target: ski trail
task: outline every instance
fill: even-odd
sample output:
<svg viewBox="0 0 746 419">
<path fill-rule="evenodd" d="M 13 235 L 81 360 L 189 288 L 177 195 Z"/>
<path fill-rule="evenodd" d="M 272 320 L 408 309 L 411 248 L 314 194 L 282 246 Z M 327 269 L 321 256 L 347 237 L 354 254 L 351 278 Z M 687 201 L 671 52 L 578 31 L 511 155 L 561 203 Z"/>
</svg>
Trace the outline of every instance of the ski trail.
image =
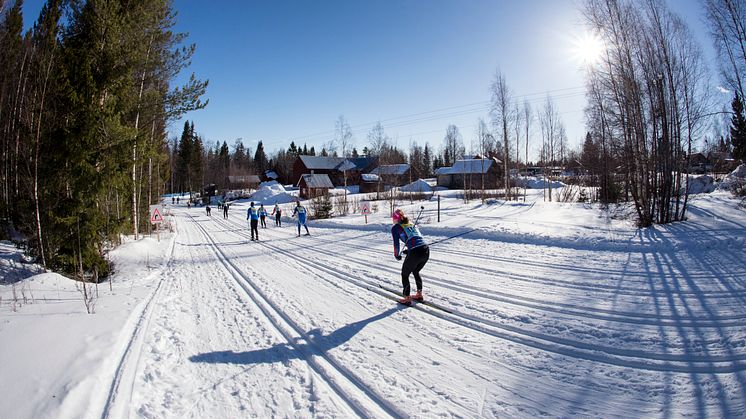
<svg viewBox="0 0 746 419">
<path fill-rule="evenodd" d="M 171 286 L 171 281 L 164 285 L 166 276 L 162 273 L 170 268 L 173 258 L 176 242 L 175 236 L 171 241 L 166 264 L 148 277 L 153 278 L 159 278 L 156 288 L 142 305 L 142 309 L 137 316 L 137 321 L 125 345 L 118 362 L 105 403 L 102 409 L 101 418 L 106 419 L 110 417 L 119 418 L 129 416 L 128 408 L 131 403 L 132 394 L 136 379 L 135 375 L 140 361 L 144 337 L 149 329 L 153 312 L 164 287 Z"/>
<path fill-rule="evenodd" d="M 308 363 L 319 376 L 324 378 L 330 387 L 361 417 L 407 417 L 405 413 L 385 399 L 381 398 L 363 382 L 357 378 L 353 372 L 327 355 L 314 344 L 313 338 L 309 336 L 298 326 L 281 310 L 275 306 L 272 302 L 227 256 L 216 244 L 214 240 L 203 226 L 195 223 L 204 236 L 209 242 L 215 254 L 227 272 L 245 292 L 255 305 L 263 312 L 267 319 L 286 339 L 289 345 L 304 356 Z"/>
<path fill-rule="evenodd" d="M 629 349 L 593 344 L 531 331 L 454 310 L 448 313 L 421 305 L 413 307 L 422 312 L 491 336 L 508 340 L 538 349 L 563 355 L 617 366 L 659 371 L 694 373 L 711 373 L 722 374 L 746 370 L 746 361 L 746 354 L 700 356 L 684 354 L 654 353 L 641 350 Z M 294 258 L 302 259 L 304 264 L 324 273 L 319 277 L 338 287 L 338 283 L 327 279 L 330 274 L 345 283 L 352 284 L 385 297 L 382 293 L 387 291 L 377 292 L 378 282 L 369 279 L 352 277 L 346 272 L 324 265 L 313 259 L 296 253 Z M 260 245 L 276 251 L 285 250 L 266 241 L 259 241 Z M 234 234 L 244 237 L 240 231 L 233 231 Z"/>
</svg>

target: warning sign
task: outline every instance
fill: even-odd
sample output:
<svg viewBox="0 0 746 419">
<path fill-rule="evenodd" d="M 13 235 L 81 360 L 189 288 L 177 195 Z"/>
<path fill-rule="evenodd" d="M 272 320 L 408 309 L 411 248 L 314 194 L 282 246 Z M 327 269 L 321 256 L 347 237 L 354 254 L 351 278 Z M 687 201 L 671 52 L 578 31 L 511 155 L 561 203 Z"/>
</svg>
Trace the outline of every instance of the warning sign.
<svg viewBox="0 0 746 419">
<path fill-rule="evenodd" d="M 159 205 L 150 205 L 150 219 L 151 223 L 159 223 L 164 221 L 163 218 L 164 210 L 163 212 L 163 207 Z"/>
<path fill-rule="evenodd" d="M 361 214 L 366 215 L 370 215 L 371 213 L 370 202 L 368 201 L 364 201 L 360 203 L 361 209 Z"/>
</svg>

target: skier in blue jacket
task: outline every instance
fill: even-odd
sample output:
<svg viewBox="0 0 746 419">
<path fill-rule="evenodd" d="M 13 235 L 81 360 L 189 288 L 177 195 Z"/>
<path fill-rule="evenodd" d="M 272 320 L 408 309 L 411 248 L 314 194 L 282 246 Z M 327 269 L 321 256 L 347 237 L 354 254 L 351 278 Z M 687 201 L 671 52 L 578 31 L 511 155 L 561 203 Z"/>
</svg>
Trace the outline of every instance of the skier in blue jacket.
<svg viewBox="0 0 746 419">
<path fill-rule="evenodd" d="M 402 259 L 402 253 L 406 256 L 402 266 L 401 274 L 402 280 L 404 298 L 399 299 L 399 303 L 406 305 L 412 305 L 412 300 L 423 301 L 422 290 L 422 283 L 420 272 L 429 259 L 429 248 L 416 225 L 413 225 L 402 209 L 396 209 L 392 215 L 393 226 L 391 230 L 394 247 L 394 257 L 398 260 Z M 414 276 L 417 290 L 414 296 L 410 295 L 411 288 L 409 279 L 410 273 Z M 400 241 L 404 242 L 406 248 L 400 252 Z"/>
<path fill-rule="evenodd" d="M 306 235 L 311 235 L 306 224 L 307 212 L 305 208 L 301 205 L 300 201 L 297 201 L 297 204 L 293 212 L 292 217 L 298 216 L 297 223 L 298 233 L 297 237 L 301 236 L 300 235 L 301 229 L 301 224 L 306 229 Z"/>
<path fill-rule="evenodd" d="M 251 236 L 251 241 L 259 240 L 258 233 L 259 212 L 257 208 L 254 206 L 254 202 L 251 202 L 249 209 L 247 211 L 247 220 L 250 220 Z"/>
</svg>

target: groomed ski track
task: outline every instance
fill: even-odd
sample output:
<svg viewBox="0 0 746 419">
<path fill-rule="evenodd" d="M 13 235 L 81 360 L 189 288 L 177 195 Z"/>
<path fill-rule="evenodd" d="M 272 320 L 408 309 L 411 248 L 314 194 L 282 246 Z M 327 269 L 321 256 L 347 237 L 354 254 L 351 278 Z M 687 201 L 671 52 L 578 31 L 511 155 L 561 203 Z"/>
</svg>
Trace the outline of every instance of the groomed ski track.
<svg viewBox="0 0 746 419">
<path fill-rule="evenodd" d="M 504 222 L 521 223 L 534 205 L 498 205 L 480 205 L 458 216 L 470 218 L 458 228 L 476 232 L 451 239 L 433 230 L 431 259 L 423 273 L 426 297 L 449 309 L 450 313 L 420 304 L 407 308 L 394 304 L 392 291 L 399 289 L 399 264 L 392 259 L 388 231 L 347 228 L 344 224 L 310 223 L 312 236 L 295 237 L 297 230 L 287 217 L 280 229 L 269 218 L 258 242 L 250 242 L 243 206 L 232 207 L 228 221 L 216 210 L 210 218 L 198 209 L 176 208 L 177 232 L 168 264 L 157 273 L 159 284 L 141 308 L 119 361 L 100 417 L 275 417 L 279 416 L 388 417 L 520 417 L 580 415 L 614 417 L 673 415 L 731 416 L 743 413 L 746 396 L 746 315 L 741 308 L 746 301 L 741 265 L 723 273 L 699 259 L 692 262 L 672 251 L 660 253 L 658 241 L 620 243 L 616 231 L 609 242 L 555 239 L 495 232 L 506 241 L 484 239 L 492 229 Z M 581 265 L 572 259 L 593 254 L 595 259 Z M 530 251 L 541 252 L 542 259 L 526 256 Z"/>
</svg>

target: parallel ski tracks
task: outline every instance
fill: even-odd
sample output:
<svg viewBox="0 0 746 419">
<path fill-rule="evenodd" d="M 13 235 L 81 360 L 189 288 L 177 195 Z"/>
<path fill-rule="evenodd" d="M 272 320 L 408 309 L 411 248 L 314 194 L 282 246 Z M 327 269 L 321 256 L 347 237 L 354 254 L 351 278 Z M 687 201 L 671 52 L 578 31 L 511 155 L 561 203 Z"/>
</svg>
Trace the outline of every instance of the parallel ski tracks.
<svg viewBox="0 0 746 419">
<path fill-rule="evenodd" d="M 454 310 L 451 314 L 422 305 L 414 307 L 419 311 L 488 335 L 541 350 L 575 358 L 584 359 L 621 367 L 635 368 L 648 370 L 687 373 L 729 373 L 746 370 L 746 354 L 735 354 L 702 356 L 686 354 L 658 353 L 586 343 L 536 332 L 482 318 Z M 342 281 L 378 294 L 389 292 L 380 290 L 377 281 L 352 276 L 345 272 L 322 263 L 298 253 L 294 253 L 294 258 L 302 260 L 304 265 L 323 273 L 318 277 L 340 288 L 340 284 L 325 277 L 330 275 Z M 269 249 L 282 252 L 287 250 L 273 245 L 266 241 L 260 241 L 259 244 Z M 232 233 L 245 238 L 249 235 L 239 230 Z"/>
<path fill-rule="evenodd" d="M 245 292 L 252 302 L 264 315 L 267 320 L 298 353 L 302 354 L 307 363 L 356 414 L 362 417 L 406 417 L 406 414 L 367 386 L 348 368 L 341 364 L 317 347 L 313 339 L 282 310 L 237 266 L 230 259 L 209 234 L 208 230 L 198 222 L 194 222 L 210 245 L 226 271 Z M 372 412 L 359 399 L 364 399 L 380 409 Z M 305 346 L 298 344 L 299 339 L 306 342 Z M 232 233 L 239 234 L 233 229 L 227 229 Z M 340 383 L 339 376 L 345 381 Z M 188 216 L 194 221 L 192 215 Z M 248 235 L 242 235 L 245 239 Z"/>
<path fill-rule="evenodd" d="M 168 272 L 172 262 L 176 243 L 176 237 L 171 242 L 166 262 L 148 277 L 160 277 L 155 290 L 151 293 L 143 307 L 136 324 L 119 359 L 101 414 L 102 419 L 113 417 L 117 418 L 124 417 L 129 417 L 129 411 L 135 380 L 135 375 L 141 359 L 143 341 L 148 332 L 152 318 L 161 295 L 167 287 L 173 285 L 165 279 L 164 272 Z"/>
<path fill-rule="evenodd" d="M 465 289 L 462 284 L 435 276 L 429 276 L 428 281 L 433 284 L 463 294 L 522 307 L 526 307 L 561 314 L 597 320 L 656 326 L 677 327 L 718 327 L 743 326 L 746 315 L 720 316 L 715 316 L 704 319 L 689 319 L 678 316 L 662 314 L 640 313 L 633 313 L 601 308 L 587 308 L 560 302 L 547 302 L 529 297 L 516 295 L 493 290 L 482 290 L 474 288 Z M 353 262 L 361 266 L 389 272 L 396 277 L 400 274 L 398 270 L 380 266 L 369 262 L 380 256 L 380 252 L 360 248 L 355 246 L 356 253 L 366 253 L 372 256 L 363 260 L 347 255 L 346 262 Z M 331 256 L 336 256 L 335 251 L 325 250 L 320 246 L 313 249 L 317 252 Z M 448 264 L 468 269 L 468 265 L 455 261 Z M 490 275 L 500 276 L 498 272 L 489 270 L 482 272 Z M 431 259 L 431 263 L 440 264 L 445 263 Z M 631 295 L 642 296 L 649 296 L 649 294 L 640 293 Z M 598 289 L 588 288 L 587 291 L 598 292 Z M 326 243 L 330 243 L 322 239 L 316 239 Z"/>
</svg>

